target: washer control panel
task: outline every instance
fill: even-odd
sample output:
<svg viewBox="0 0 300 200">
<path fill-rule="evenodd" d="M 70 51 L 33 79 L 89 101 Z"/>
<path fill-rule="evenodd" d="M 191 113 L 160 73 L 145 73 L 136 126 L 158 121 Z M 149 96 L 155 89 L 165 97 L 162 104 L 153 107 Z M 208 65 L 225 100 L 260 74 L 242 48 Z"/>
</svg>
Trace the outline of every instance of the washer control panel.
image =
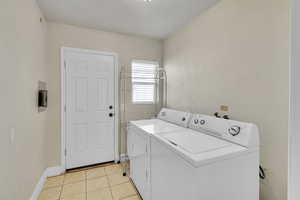
<svg viewBox="0 0 300 200">
<path fill-rule="evenodd" d="M 254 143 L 258 143 L 258 131 L 257 126 L 253 124 L 247 123 L 231 120 L 222 119 L 211 116 L 204 115 L 198 114 L 194 114 L 196 115 L 193 115 L 191 120 L 189 124 L 189 128 L 196 130 L 196 131 L 208 134 L 239 144 L 243 146 L 247 146 L 251 144 L 254 136 Z"/>
<path fill-rule="evenodd" d="M 203 119 L 194 119 L 194 125 L 196 125 L 200 124 L 201 125 L 205 125 L 206 121 Z"/>
<path fill-rule="evenodd" d="M 171 109 L 163 108 L 158 115 L 158 117 L 157 118 L 171 123 L 176 124 L 183 127 L 188 127 L 188 123 L 191 117 L 191 113 L 179 111 Z"/>
</svg>

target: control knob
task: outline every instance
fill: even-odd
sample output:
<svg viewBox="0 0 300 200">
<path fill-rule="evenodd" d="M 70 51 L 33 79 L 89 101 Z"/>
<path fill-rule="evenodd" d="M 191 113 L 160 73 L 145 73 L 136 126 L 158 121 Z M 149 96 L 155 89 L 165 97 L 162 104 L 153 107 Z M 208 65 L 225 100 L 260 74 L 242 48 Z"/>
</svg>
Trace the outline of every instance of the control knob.
<svg viewBox="0 0 300 200">
<path fill-rule="evenodd" d="M 200 124 L 203 125 L 207 122 L 204 120 L 200 120 Z"/>
<path fill-rule="evenodd" d="M 233 136 L 237 136 L 240 132 L 241 131 L 241 127 L 234 125 L 235 126 L 231 126 L 228 130 L 229 133 Z"/>
</svg>

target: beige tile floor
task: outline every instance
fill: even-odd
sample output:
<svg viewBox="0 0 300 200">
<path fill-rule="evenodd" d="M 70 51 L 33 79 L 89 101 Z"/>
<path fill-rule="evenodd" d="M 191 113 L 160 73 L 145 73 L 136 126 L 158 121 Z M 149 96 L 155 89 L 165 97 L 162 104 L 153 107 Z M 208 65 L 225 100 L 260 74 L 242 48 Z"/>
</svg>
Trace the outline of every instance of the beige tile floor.
<svg viewBox="0 0 300 200">
<path fill-rule="evenodd" d="M 111 165 L 99 166 L 94 168 L 79 170 L 67 173 L 63 175 L 48 178 L 40 195 L 38 200 L 141 200 L 134 186 L 131 182 L 128 177 L 122 177 L 122 171 L 121 166 L 116 164 L 109 164 Z"/>
</svg>

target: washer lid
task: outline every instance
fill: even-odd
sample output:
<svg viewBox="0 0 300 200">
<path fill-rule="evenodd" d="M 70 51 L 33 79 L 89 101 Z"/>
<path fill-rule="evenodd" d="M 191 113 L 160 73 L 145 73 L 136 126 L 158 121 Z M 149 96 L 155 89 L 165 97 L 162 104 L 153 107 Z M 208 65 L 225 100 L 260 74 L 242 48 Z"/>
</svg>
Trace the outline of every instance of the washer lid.
<svg viewBox="0 0 300 200">
<path fill-rule="evenodd" d="M 157 134 L 170 132 L 180 130 L 185 130 L 186 128 L 170 123 L 164 121 L 159 119 L 149 119 L 151 120 L 146 120 L 130 121 L 131 124 L 140 129 L 150 134 Z"/>
<path fill-rule="evenodd" d="M 220 161 L 240 156 L 244 154 L 247 154 L 253 151 L 258 151 L 258 149 L 250 150 L 240 145 L 236 144 L 199 132 L 189 129 L 185 129 L 185 130 L 170 132 L 169 133 L 157 134 L 152 135 L 152 139 L 164 144 L 172 151 L 180 156 L 191 164 L 195 167 L 199 167 L 203 165 Z"/>
<path fill-rule="evenodd" d="M 177 146 L 192 154 L 197 154 L 205 152 L 212 151 L 223 148 L 231 146 L 232 144 L 228 142 L 205 134 L 199 133 L 192 131 L 183 131 L 185 132 L 167 133 L 162 136 L 174 145 L 178 145 Z"/>
</svg>

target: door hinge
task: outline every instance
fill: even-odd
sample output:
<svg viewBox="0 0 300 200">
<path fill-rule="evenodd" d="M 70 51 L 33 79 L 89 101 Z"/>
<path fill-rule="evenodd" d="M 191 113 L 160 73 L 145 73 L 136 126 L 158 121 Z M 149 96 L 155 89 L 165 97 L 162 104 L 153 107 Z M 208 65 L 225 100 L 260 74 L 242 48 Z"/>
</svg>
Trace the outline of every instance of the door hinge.
<svg viewBox="0 0 300 200">
<path fill-rule="evenodd" d="M 66 70 L 66 61 L 64 61 L 64 67 Z"/>
<path fill-rule="evenodd" d="M 64 153 L 66 157 L 67 154 L 67 150 L 65 148 Z"/>
</svg>

